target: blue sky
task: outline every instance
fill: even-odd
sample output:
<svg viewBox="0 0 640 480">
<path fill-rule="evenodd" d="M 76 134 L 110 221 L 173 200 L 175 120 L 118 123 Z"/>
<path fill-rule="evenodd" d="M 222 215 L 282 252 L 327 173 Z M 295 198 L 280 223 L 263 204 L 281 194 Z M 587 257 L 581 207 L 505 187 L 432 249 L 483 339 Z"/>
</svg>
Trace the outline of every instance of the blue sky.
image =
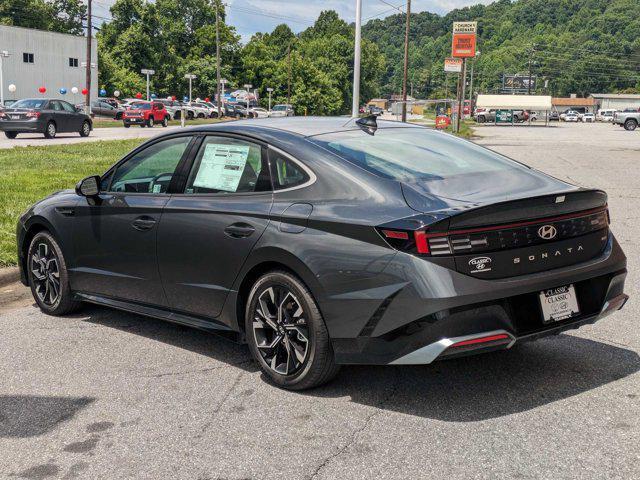
<svg viewBox="0 0 640 480">
<path fill-rule="evenodd" d="M 332 9 L 338 12 L 342 18 L 349 22 L 353 21 L 355 17 L 355 0 L 226 0 L 229 23 L 235 26 L 237 31 L 242 37 L 243 41 L 247 41 L 254 32 L 270 32 L 277 24 L 286 23 L 296 32 L 303 30 L 312 24 L 322 10 Z M 443 14 L 455 8 L 481 3 L 487 4 L 494 0 L 412 0 L 412 12 L 426 11 Z M 363 20 L 376 17 L 381 18 L 399 12 L 392 7 L 400 5 L 404 6 L 406 2 L 399 0 L 363 0 Z M 108 7 L 116 0 L 95 0 L 94 6 L 95 14 L 101 16 L 108 17 Z"/>
</svg>

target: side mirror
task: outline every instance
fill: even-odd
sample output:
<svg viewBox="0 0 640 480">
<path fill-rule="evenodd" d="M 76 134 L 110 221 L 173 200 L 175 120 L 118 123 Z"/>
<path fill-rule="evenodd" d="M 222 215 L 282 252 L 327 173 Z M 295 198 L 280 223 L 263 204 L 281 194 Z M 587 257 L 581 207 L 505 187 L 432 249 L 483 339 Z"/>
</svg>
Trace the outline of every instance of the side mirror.
<svg viewBox="0 0 640 480">
<path fill-rule="evenodd" d="M 99 184 L 101 180 L 99 176 L 89 176 L 80 181 L 76 186 L 76 193 L 81 196 L 90 197 L 96 197 L 99 193 Z"/>
</svg>

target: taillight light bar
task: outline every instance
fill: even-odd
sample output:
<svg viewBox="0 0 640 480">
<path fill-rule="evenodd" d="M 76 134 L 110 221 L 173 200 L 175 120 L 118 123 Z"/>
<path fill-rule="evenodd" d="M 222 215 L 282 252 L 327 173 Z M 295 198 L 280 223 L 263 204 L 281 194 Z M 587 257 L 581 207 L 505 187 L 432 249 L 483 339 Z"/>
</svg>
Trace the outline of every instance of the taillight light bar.
<svg viewBox="0 0 640 480">
<path fill-rule="evenodd" d="M 511 337 L 507 334 L 498 334 L 482 337 L 461 341 L 453 344 L 448 348 L 456 348 L 470 346 L 480 344 L 498 342 L 496 341 L 506 340 L 511 341 Z"/>
<path fill-rule="evenodd" d="M 39 117 L 41 113 L 42 112 L 36 111 L 32 112 L 27 112 L 26 115 L 27 118 L 39 118 Z"/>
</svg>

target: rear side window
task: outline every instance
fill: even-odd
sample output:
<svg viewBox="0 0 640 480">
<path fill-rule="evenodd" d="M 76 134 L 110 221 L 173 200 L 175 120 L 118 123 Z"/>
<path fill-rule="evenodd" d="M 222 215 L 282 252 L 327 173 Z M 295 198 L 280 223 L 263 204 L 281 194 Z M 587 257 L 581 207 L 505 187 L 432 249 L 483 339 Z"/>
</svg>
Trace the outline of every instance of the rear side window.
<svg viewBox="0 0 640 480">
<path fill-rule="evenodd" d="M 185 194 L 226 194 L 263 192 L 272 190 L 268 165 L 260 145 L 234 138 L 209 136 L 204 140 L 196 158 L 186 186 Z"/>
<path fill-rule="evenodd" d="M 270 150 L 269 152 L 271 163 L 274 190 L 282 190 L 299 186 L 310 180 L 309 175 L 305 172 L 303 168 L 284 155 L 274 150 Z"/>
</svg>

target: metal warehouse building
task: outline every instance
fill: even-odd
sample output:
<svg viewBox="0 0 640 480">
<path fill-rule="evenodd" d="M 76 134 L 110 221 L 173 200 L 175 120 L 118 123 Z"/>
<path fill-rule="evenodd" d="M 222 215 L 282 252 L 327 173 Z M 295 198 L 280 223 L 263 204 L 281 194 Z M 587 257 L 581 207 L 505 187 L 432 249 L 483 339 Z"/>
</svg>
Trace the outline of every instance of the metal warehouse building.
<svg viewBox="0 0 640 480">
<path fill-rule="evenodd" d="M 47 90 L 45 96 L 55 98 L 63 98 L 73 103 L 83 102 L 82 94 L 73 95 L 70 90 L 75 86 L 81 91 L 85 86 L 85 69 L 81 65 L 86 59 L 86 37 L 8 26 L 0 25 L 0 52 L 5 51 L 10 55 L 2 59 L 3 71 L 3 91 L 5 100 L 16 100 L 22 98 L 42 96 L 38 90 L 43 85 Z M 92 41 L 92 64 L 97 68 L 92 68 L 91 96 L 96 99 L 98 90 L 97 43 L 95 37 Z M 8 90 L 9 84 L 14 84 L 18 90 L 13 93 Z M 63 95 L 59 93 L 61 88 L 67 89 L 67 94 Z"/>
<path fill-rule="evenodd" d="M 594 100 L 598 106 L 599 109 L 611 109 L 622 110 L 626 108 L 640 108 L 640 94 L 599 94 L 595 93 L 590 95 Z"/>
</svg>

